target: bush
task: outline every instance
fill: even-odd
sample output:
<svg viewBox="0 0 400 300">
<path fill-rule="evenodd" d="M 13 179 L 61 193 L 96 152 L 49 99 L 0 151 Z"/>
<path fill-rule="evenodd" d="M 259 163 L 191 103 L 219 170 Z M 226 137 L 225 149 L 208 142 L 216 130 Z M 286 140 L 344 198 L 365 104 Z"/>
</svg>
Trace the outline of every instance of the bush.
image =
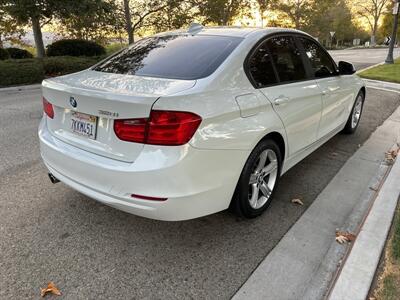
<svg viewBox="0 0 400 300">
<path fill-rule="evenodd" d="M 97 63 L 101 58 L 99 57 L 70 57 L 48 57 L 43 60 L 43 66 L 46 76 L 57 76 L 77 72 L 88 68 Z"/>
<path fill-rule="evenodd" d="M 46 57 L 42 59 L 24 59 L 0 61 L 0 87 L 20 85 L 27 84 L 40 83 L 44 78 L 63 75 L 80 71 L 88 68 L 96 63 L 104 57 L 77 57 L 65 56 L 63 57 Z"/>
<path fill-rule="evenodd" d="M 83 40 L 79 40 L 61 40 L 57 41 L 52 44 L 47 46 L 47 55 L 50 56 L 98 56 L 106 54 L 105 48 L 99 45 L 94 42 Z"/>
<path fill-rule="evenodd" d="M 4 60 L 9 58 L 10 57 L 9 54 L 5 49 L 1 48 L 0 49 L 0 60 Z"/>
<path fill-rule="evenodd" d="M 16 85 L 29 84 L 38 83 L 42 81 L 44 77 L 44 73 L 42 63 L 37 59 L 23 59 L 19 60 L 9 60 L 0 62 L 0 87 Z"/>
<path fill-rule="evenodd" d="M 110 55 L 115 53 L 116 52 L 121 50 L 122 49 L 127 48 L 128 45 L 126 44 L 117 43 L 113 43 L 111 44 L 105 46 L 105 47 L 107 55 Z"/>
<path fill-rule="evenodd" d="M 33 58 L 33 55 L 29 52 L 27 50 L 16 48 L 6 48 L 5 50 L 7 51 L 11 59 L 18 59 Z"/>
</svg>

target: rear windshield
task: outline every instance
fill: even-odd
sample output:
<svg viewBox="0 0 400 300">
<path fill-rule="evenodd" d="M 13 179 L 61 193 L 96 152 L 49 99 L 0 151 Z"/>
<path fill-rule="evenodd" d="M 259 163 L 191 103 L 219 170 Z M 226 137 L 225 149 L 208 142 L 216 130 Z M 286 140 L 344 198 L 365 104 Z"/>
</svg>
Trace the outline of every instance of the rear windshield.
<svg viewBox="0 0 400 300">
<path fill-rule="evenodd" d="M 198 79 L 206 77 L 214 72 L 236 47 L 242 39 L 234 37 L 195 35 L 169 35 L 142 39 L 123 51 L 94 67 L 94 71 L 122 74 L 178 79 Z"/>
</svg>

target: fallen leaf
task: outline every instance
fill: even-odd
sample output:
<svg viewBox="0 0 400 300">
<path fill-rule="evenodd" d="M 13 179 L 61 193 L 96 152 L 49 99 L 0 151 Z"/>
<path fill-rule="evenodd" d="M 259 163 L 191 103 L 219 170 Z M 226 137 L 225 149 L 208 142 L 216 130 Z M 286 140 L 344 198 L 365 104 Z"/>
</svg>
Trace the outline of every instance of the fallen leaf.
<svg viewBox="0 0 400 300">
<path fill-rule="evenodd" d="M 343 236 L 337 236 L 335 239 L 338 243 L 343 244 L 348 242 L 347 238 Z"/>
<path fill-rule="evenodd" d="M 341 244 L 354 241 L 356 237 L 355 235 L 348 232 L 345 232 L 337 231 L 335 240 L 339 243 Z"/>
<path fill-rule="evenodd" d="M 394 149 L 385 153 L 385 158 L 388 163 L 394 163 L 394 162 L 396 159 L 400 151 L 400 148 L 396 148 L 398 149 Z"/>
<path fill-rule="evenodd" d="M 49 293 L 60 296 L 61 295 L 61 291 L 57 288 L 53 282 L 49 282 L 46 288 L 41 288 L 41 297 L 43 297 L 47 294 Z"/>
<path fill-rule="evenodd" d="M 299 199 L 293 199 L 291 202 L 295 204 L 298 204 L 302 206 L 305 204 Z"/>
</svg>

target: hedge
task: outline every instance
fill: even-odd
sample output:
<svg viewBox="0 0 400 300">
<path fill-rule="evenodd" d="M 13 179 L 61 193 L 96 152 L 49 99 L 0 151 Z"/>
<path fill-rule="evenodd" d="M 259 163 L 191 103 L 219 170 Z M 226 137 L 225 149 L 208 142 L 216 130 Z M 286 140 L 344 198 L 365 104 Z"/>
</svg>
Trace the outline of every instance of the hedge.
<svg viewBox="0 0 400 300">
<path fill-rule="evenodd" d="M 11 59 L 0 61 L 0 87 L 13 86 L 18 85 L 40 83 L 44 78 L 63 75 L 80 71 L 88 68 L 104 57 L 47 57 L 43 59 Z"/>
<path fill-rule="evenodd" d="M 53 43 L 47 46 L 47 56 L 51 57 L 52 56 L 98 56 L 106 54 L 105 48 L 98 44 L 94 42 L 84 40 L 72 39 L 70 40 L 60 40 Z"/>
<path fill-rule="evenodd" d="M 4 50 L 6 49 L 0 48 L 0 60 L 4 60 L 9 58 L 10 56 L 8 52 L 9 51 Z"/>
<path fill-rule="evenodd" d="M 67 57 L 48 57 L 43 60 L 43 66 L 45 74 L 49 77 L 56 76 L 77 72 L 88 68 L 92 66 L 98 62 L 103 57 Z"/>
<path fill-rule="evenodd" d="M 31 53 L 26 50 L 17 48 L 14 48 L 10 47 L 12 48 L 7 48 L 5 49 L 8 53 L 11 59 L 18 59 L 33 58 L 33 56 Z"/>
<path fill-rule="evenodd" d="M 10 60 L 0 61 L 0 87 L 15 85 L 29 84 L 38 83 L 42 81 L 44 77 L 43 67 L 40 61 L 36 59 L 23 59 L 19 60 Z"/>
</svg>

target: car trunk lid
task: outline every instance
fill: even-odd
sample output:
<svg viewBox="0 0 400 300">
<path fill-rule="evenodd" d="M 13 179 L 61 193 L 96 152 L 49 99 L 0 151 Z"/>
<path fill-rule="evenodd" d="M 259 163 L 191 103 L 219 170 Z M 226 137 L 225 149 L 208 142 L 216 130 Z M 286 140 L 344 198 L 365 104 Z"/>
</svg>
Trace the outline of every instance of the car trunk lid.
<svg viewBox="0 0 400 300">
<path fill-rule="evenodd" d="M 147 118 L 155 101 L 160 97 L 177 93 L 195 86 L 195 80 L 176 80 L 104 73 L 89 70 L 44 81 L 42 85 L 43 97 L 54 106 L 54 119 L 47 118 L 47 125 L 50 132 L 60 140 L 90 152 L 110 158 L 128 162 L 133 162 L 142 150 L 144 144 L 123 141 L 118 139 L 114 132 L 113 125 L 115 119 Z"/>
</svg>

